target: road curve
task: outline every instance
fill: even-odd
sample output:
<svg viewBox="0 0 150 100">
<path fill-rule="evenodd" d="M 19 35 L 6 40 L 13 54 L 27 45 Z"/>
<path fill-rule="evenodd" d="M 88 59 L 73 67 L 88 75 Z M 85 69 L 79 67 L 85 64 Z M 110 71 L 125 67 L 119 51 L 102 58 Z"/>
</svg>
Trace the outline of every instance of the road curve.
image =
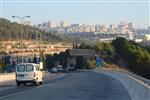
<svg viewBox="0 0 150 100">
<path fill-rule="evenodd" d="M 30 89 L 12 94 L 4 97 L 5 98 L 1 98 L 1 100 L 131 100 L 129 95 L 128 94 L 128 93 L 121 83 L 120 82 L 106 75 L 100 73 L 96 73 L 91 71 L 79 71 L 74 73 L 69 77 L 53 82 L 42 85 L 35 88 Z"/>
</svg>

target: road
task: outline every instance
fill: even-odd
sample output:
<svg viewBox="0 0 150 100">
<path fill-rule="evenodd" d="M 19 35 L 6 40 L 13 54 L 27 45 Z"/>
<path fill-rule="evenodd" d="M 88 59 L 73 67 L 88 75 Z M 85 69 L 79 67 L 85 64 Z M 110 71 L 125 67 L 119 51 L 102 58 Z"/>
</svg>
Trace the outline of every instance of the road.
<svg viewBox="0 0 150 100">
<path fill-rule="evenodd" d="M 0 100 L 130 100 L 130 97 L 128 93 L 121 83 L 120 83 L 116 80 L 106 75 L 100 73 L 96 73 L 92 71 L 77 71 L 79 72 L 70 73 L 66 75 L 61 78 L 53 80 L 48 82 L 48 81 L 44 84 L 37 87 L 35 86 L 27 86 L 17 87 L 18 89 L 18 91 L 16 91 L 7 95 L 3 96 Z"/>
</svg>

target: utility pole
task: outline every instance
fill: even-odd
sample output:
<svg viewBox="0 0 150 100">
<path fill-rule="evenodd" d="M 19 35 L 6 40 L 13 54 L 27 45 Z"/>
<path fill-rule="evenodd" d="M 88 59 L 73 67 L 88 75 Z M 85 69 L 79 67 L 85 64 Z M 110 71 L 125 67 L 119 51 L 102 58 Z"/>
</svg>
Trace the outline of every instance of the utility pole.
<svg viewBox="0 0 150 100">
<path fill-rule="evenodd" d="M 40 38 L 39 36 L 40 40 L 39 43 L 40 41 L 39 46 L 40 46 L 39 49 L 40 63 L 39 61 L 40 67 L 40 69 L 43 69 L 43 56 L 42 43 L 42 32 L 39 32 L 40 36 Z"/>
<path fill-rule="evenodd" d="M 23 20 L 26 18 L 30 18 L 30 16 L 25 16 L 21 17 L 17 16 L 12 16 L 12 18 L 18 18 L 20 21 L 20 25 L 21 23 L 20 29 L 21 41 L 21 61 L 23 64 L 23 26 L 22 23 L 23 25 Z"/>
</svg>

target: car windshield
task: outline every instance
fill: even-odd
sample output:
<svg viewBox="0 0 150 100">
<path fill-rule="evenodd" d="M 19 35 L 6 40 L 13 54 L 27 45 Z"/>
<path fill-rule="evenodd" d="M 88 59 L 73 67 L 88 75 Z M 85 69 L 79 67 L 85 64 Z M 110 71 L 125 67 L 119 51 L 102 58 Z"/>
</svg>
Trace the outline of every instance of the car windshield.
<svg viewBox="0 0 150 100">
<path fill-rule="evenodd" d="M 24 72 L 25 70 L 25 65 L 20 65 L 17 67 L 17 71 L 20 72 Z"/>
<path fill-rule="evenodd" d="M 27 65 L 26 66 L 26 70 L 27 72 L 32 71 L 33 71 L 33 65 L 29 65 L 31 64 Z"/>
</svg>

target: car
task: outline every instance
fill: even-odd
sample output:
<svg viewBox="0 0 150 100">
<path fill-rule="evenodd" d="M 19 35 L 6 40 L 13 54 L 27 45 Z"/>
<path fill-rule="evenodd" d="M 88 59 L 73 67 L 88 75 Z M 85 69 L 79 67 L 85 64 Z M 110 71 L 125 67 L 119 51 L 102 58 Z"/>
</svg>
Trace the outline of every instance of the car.
<svg viewBox="0 0 150 100">
<path fill-rule="evenodd" d="M 75 70 L 75 66 L 72 64 L 71 63 L 69 67 L 68 65 L 68 70 L 70 71 L 74 71 Z"/>
<path fill-rule="evenodd" d="M 63 73 L 68 73 L 68 68 L 63 68 Z"/>
<path fill-rule="evenodd" d="M 76 69 L 73 67 L 68 67 L 69 72 L 70 71 L 74 71 Z"/>
<path fill-rule="evenodd" d="M 43 75 L 39 64 L 29 63 L 20 63 L 22 64 L 18 64 L 16 68 L 16 80 L 17 86 L 20 86 L 20 84 L 24 84 L 25 85 L 27 83 L 31 83 L 35 85 L 42 84 L 43 82 Z"/>
<path fill-rule="evenodd" d="M 56 67 L 52 67 L 54 68 L 51 68 L 51 73 L 57 73 L 57 71 L 58 71 Z"/>
<path fill-rule="evenodd" d="M 62 72 L 63 68 L 62 65 L 58 65 L 57 67 L 57 71 L 60 72 Z"/>
<path fill-rule="evenodd" d="M 47 71 L 50 72 L 51 72 L 51 68 L 48 68 Z"/>
<path fill-rule="evenodd" d="M 5 72 L 10 73 L 14 72 L 14 69 L 12 65 L 11 64 L 7 64 L 9 65 L 6 65 L 5 70 Z"/>
</svg>

